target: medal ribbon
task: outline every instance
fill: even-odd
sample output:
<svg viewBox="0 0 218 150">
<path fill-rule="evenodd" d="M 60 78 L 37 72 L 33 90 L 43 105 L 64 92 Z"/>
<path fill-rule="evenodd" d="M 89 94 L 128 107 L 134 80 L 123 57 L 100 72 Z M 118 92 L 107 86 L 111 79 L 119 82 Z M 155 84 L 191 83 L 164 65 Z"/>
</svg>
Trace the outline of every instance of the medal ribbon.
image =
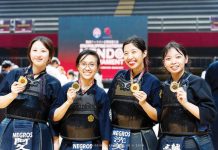
<svg viewBox="0 0 218 150">
<path fill-rule="evenodd" d="M 144 69 L 140 74 L 138 78 L 137 79 L 136 83 L 140 83 L 139 82 L 141 79 L 145 71 Z M 130 71 L 130 76 L 131 86 L 133 83 L 133 74 L 131 69 Z"/>
</svg>

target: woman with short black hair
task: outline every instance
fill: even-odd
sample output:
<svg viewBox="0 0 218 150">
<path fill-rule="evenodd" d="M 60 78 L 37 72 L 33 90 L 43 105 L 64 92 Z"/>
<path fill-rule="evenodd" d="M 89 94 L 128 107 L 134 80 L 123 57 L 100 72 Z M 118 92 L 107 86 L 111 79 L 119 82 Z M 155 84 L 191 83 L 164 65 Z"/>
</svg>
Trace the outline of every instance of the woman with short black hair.
<svg viewBox="0 0 218 150">
<path fill-rule="evenodd" d="M 107 95 L 104 90 L 97 85 L 94 77 L 98 70 L 100 66 L 100 60 L 98 54 L 94 51 L 90 50 L 86 50 L 81 52 L 78 56 L 76 60 L 76 64 L 79 74 L 78 81 L 70 82 L 63 86 L 56 102 L 51 111 L 52 120 L 60 125 L 59 133 L 63 139 L 60 148 L 61 150 L 72 149 L 82 149 L 87 148 L 85 149 L 101 150 L 99 149 L 107 150 L 109 142 L 110 136 L 110 129 L 109 106 L 109 101 Z"/>
<path fill-rule="evenodd" d="M 46 67 L 49 62 L 54 54 L 54 50 L 52 41 L 48 38 L 43 36 L 36 37 L 30 42 L 27 53 L 30 62 L 30 66 L 25 68 L 20 68 L 12 70 L 5 78 L 2 82 L 0 86 L 0 108 L 6 108 L 6 118 L 1 122 L 0 127 L 0 149 L 6 150 L 13 149 L 27 149 L 36 150 L 40 149 L 47 150 L 52 150 L 54 149 L 52 136 L 54 136 L 51 129 L 48 125 L 49 120 L 48 117 L 50 107 L 55 99 L 57 98 L 57 94 L 61 86 L 59 81 L 55 78 L 51 76 L 46 73 Z"/>
</svg>

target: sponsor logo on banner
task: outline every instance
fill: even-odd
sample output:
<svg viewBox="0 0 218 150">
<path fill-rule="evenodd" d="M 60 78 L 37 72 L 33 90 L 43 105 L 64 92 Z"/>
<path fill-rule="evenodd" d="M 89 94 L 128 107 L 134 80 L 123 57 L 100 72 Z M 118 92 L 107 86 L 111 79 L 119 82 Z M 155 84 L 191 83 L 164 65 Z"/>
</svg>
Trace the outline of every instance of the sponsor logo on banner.
<svg viewBox="0 0 218 150">
<path fill-rule="evenodd" d="M 101 34 L 101 29 L 97 27 L 93 29 L 93 37 L 97 39 L 100 38 Z"/>
<path fill-rule="evenodd" d="M 123 56 L 122 43 L 119 42 L 119 40 L 112 40 L 112 36 L 111 29 L 110 27 L 106 27 L 103 29 L 102 30 L 104 31 L 102 35 L 102 33 L 101 29 L 97 27 L 96 26 L 93 30 L 93 37 L 94 37 L 99 40 L 86 40 L 85 43 L 81 43 L 80 46 L 80 52 L 82 52 L 84 50 L 92 50 L 97 52 L 100 58 L 100 60 L 101 64 L 100 69 L 106 70 L 105 69 L 113 70 L 117 70 L 124 69 L 123 60 Z"/>
<path fill-rule="evenodd" d="M 104 69 L 115 70 L 124 69 L 123 61 L 123 56 L 122 43 L 119 42 L 119 40 L 96 40 L 98 41 L 92 40 L 86 40 L 85 43 L 81 43 L 80 46 L 80 52 L 84 51 L 85 50 L 89 49 L 97 52 L 100 58 L 100 60 L 101 64 L 100 69 Z"/>
<path fill-rule="evenodd" d="M 100 72 L 104 81 L 108 80 L 112 80 L 116 73 L 120 70 L 124 69 L 128 69 L 128 67 L 123 60 L 123 49 L 122 51 L 123 42 L 127 39 L 132 36 L 138 36 L 142 38 L 147 42 L 147 17 L 145 16 L 91 16 L 68 16 L 66 17 L 64 16 L 59 18 L 59 26 L 58 41 L 59 57 L 62 62 L 63 66 L 67 69 L 72 69 L 77 70 L 75 62 L 71 62 L 72 59 L 76 59 L 79 53 L 85 50 L 92 50 L 97 52 L 100 58 Z M 65 28 L 68 27 L 68 30 Z M 132 28 L 135 26 L 136 28 Z"/>
<path fill-rule="evenodd" d="M 211 16 L 211 31 L 218 31 L 218 16 Z"/>
<path fill-rule="evenodd" d="M 31 33 L 32 31 L 32 27 L 33 25 L 32 20 L 18 19 L 16 19 L 15 22 L 14 32 L 17 33 Z"/>
<path fill-rule="evenodd" d="M 10 20 L 9 19 L 7 20 L 0 20 L 0 33 L 10 33 Z"/>
<path fill-rule="evenodd" d="M 104 34 L 103 39 L 112 39 L 112 37 L 111 28 L 109 27 L 105 27 L 104 30 Z"/>
</svg>

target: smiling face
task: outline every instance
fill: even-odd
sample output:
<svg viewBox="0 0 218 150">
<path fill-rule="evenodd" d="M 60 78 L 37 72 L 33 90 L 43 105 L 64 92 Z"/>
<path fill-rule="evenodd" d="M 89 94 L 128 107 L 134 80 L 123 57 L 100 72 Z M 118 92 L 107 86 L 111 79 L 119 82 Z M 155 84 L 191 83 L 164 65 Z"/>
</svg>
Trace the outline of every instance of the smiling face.
<svg viewBox="0 0 218 150">
<path fill-rule="evenodd" d="M 40 68 L 45 68 L 49 60 L 49 50 L 44 46 L 42 42 L 38 40 L 39 41 L 35 41 L 32 45 L 31 49 L 30 50 L 30 57 L 32 64 L 33 67 Z"/>
<path fill-rule="evenodd" d="M 95 56 L 91 55 L 85 55 L 79 60 L 81 60 L 78 65 L 78 69 L 80 76 L 81 79 L 84 80 L 93 80 L 95 75 L 98 70 L 97 59 Z"/>
<path fill-rule="evenodd" d="M 130 43 L 124 46 L 124 60 L 126 64 L 130 69 L 135 70 L 139 70 L 143 68 L 144 68 L 144 59 L 147 55 L 147 51 L 146 50 L 143 52 L 132 44 L 133 43 Z"/>
<path fill-rule="evenodd" d="M 171 47 L 167 52 L 164 58 L 163 62 L 165 67 L 171 74 L 173 76 L 181 77 L 185 70 L 185 64 L 189 63 L 188 62 L 188 57 L 183 54 L 179 49 L 177 50 L 173 47 Z"/>
</svg>

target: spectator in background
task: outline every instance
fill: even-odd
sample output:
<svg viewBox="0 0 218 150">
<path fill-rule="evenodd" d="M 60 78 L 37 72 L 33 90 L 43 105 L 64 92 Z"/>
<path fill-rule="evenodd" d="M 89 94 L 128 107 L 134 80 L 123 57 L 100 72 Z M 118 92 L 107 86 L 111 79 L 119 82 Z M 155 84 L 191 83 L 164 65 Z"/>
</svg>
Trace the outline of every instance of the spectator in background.
<svg viewBox="0 0 218 150">
<path fill-rule="evenodd" d="M 13 67 L 13 63 L 9 60 L 5 60 L 2 62 L 2 66 L 0 76 L 0 84 L 5 77 L 13 68 L 11 67 Z M 3 109 L 0 109 L 0 123 L 5 117 L 5 111 L 7 110 Z"/>
<path fill-rule="evenodd" d="M 204 68 L 201 74 L 201 78 L 205 79 L 206 72 L 207 66 L 204 66 Z"/>
<path fill-rule="evenodd" d="M 203 70 L 201 74 L 201 78 L 205 79 L 206 71 L 207 70 Z"/>
<path fill-rule="evenodd" d="M 218 61 L 214 61 L 216 62 L 211 63 L 207 69 L 205 77 L 206 82 L 207 81 L 211 88 L 213 97 L 214 97 L 215 104 L 218 109 L 218 75 L 217 77 L 218 73 Z M 216 119 L 214 123 L 212 125 L 212 139 L 215 149 L 218 150 L 218 127 L 217 129 L 218 125 L 218 117 L 216 117 Z"/>
<path fill-rule="evenodd" d="M 67 77 L 68 81 L 76 81 L 77 79 L 75 74 L 73 70 L 71 69 L 70 68 L 67 72 Z"/>
<path fill-rule="evenodd" d="M 20 67 L 16 64 L 12 63 L 13 65 L 12 66 L 12 70 L 15 69 L 16 69 Z"/>
<path fill-rule="evenodd" d="M 103 82 L 102 79 L 103 78 L 101 73 L 100 70 L 95 74 L 95 79 L 97 83 L 97 84 L 99 87 L 104 88 Z"/>
<path fill-rule="evenodd" d="M 59 71 L 61 74 L 66 76 L 66 72 L 63 66 L 59 66 L 57 67 Z"/>
<path fill-rule="evenodd" d="M 46 67 L 46 69 L 47 73 L 53 76 L 58 79 L 61 83 L 61 85 L 63 85 L 67 83 L 68 81 L 66 75 L 63 75 L 59 69 L 60 69 L 59 67 L 61 63 L 60 62 L 58 58 L 57 57 L 53 57 L 50 64 Z"/>
<path fill-rule="evenodd" d="M 13 63 L 9 60 L 4 60 L 2 63 L 1 73 L 0 78 L 0 83 L 4 78 L 12 69 Z"/>
<path fill-rule="evenodd" d="M 56 68 L 58 68 L 59 65 L 60 67 L 60 61 L 57 57 L 53 57 L 51 61 L 51 65 Z"/>
</svg>

